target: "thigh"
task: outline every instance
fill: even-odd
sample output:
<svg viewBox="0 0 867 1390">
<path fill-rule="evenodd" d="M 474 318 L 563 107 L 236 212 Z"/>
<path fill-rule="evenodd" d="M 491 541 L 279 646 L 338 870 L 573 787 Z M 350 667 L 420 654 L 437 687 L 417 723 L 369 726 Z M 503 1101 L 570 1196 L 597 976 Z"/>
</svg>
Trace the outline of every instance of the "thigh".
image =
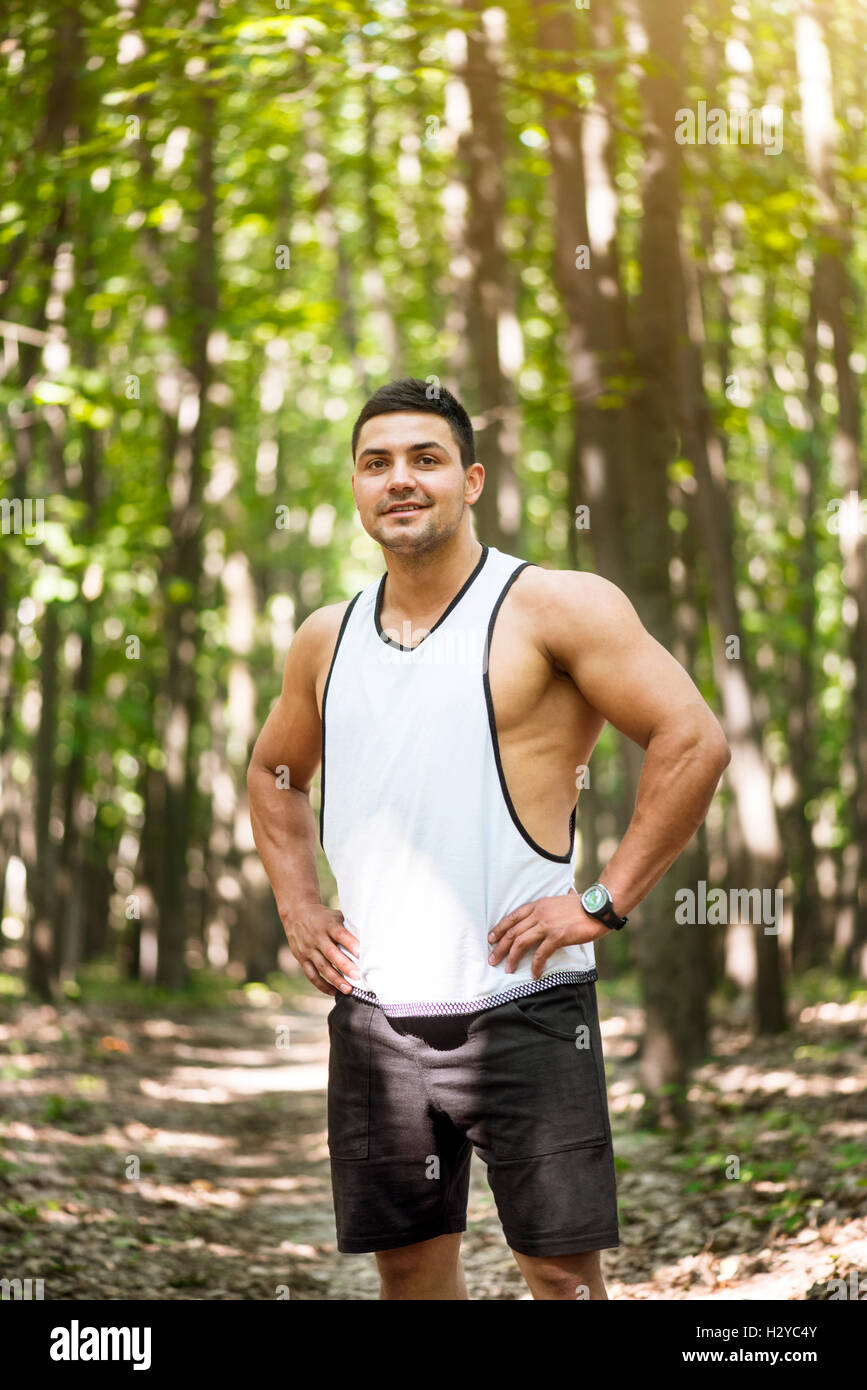
<svg viewBox="0 0 867 1390">
<path fill-rule="evenodd" d="M 594 982 L 553 987 L 521 998 L 482 1015 L 472 1030 L 476 1073 L 473 1122 L 469 1132 L 480 1156 L 488 1164 L 503 1164 L 605 1143 L 611 1138 Z"/>
<path fill-rule="evenodd" d="M 404 1247 L 465 1230 L 471 1144 L 431 1103 L 418 1058 L 416 1039 L 399 1035 L 376 1006 L 341 995 L 328 1016 L 330 1039 L 328 1102 L 328 1135 L 338 1248 L 343 1253 L 379 1252 Z"/>
<path fill-rule="evenodd" d="M 481 1112 L 470 1134 L 488 1168 L 488 1177 L 508 1244 L 515 1253 L 541 1257 L 584 1254 L 619 1244 L 615 1172 L 594 981 L 537 992 L 492 1012 L 495 1016 L 474 1032 L 481 1051 L 478 1066 Z"/>
</svg>

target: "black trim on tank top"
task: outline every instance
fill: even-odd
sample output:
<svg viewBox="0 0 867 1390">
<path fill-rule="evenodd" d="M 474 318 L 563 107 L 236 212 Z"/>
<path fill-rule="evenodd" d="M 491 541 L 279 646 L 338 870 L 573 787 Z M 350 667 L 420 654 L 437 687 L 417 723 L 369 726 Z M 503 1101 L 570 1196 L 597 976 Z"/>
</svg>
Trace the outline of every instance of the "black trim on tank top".
<svg viewBox="0 0 867 1390">
<path fill-rule="evenodd" d="M 324 850 L 324 818 L 325 796 L 325 726 L 326 700 L 332 673 L 340 644 L 350 616 L 359 597 L 365 591 L 361 590 L 351 600 L 345 612 L 340 626 L 323 691 L 321 715 L 321 768 L 320 791 L 319 828 L 320 844 Z"/>
<path fill-rule="evenodd" d="M 574 847 L 577 801 L 572 810 L 569 823 L 570 838 L 568 851 L 562 855 L 555 854 L 546 850 L 536 842 L 521 822 L 512 801 L 505 778 L 500 752 L 489 677 L 489 655 L 494 626 L 499 609 L 511 586 L 522 571 L 534 563 L 527 560 L 518 566 L 509 577 L 498 597 L 491 614 L 486 635 L 483 666 L 483 687 L 494 754 L 501 790 L 512 821 L 523 838 L 534 850 L 548 860 L 560 863 L 570 863 Z"/>
<path fill-rule="evenodd" d="M 386 644 L 401 651 L 408 652 L 417 650 L 427 638 L 440 626 L 464 595 L 484 566 L 490 548 L 482 542 L 482 553 L 475 567 L 455 596 L 433 626 L 414 647 L 408 647 L 394 641 L 383 632 L 380 622 L 380 614 L 387 572 L 383 573 L 377 592 L 374 610 L 374 618 L 377 635 Z"/>
</svg>

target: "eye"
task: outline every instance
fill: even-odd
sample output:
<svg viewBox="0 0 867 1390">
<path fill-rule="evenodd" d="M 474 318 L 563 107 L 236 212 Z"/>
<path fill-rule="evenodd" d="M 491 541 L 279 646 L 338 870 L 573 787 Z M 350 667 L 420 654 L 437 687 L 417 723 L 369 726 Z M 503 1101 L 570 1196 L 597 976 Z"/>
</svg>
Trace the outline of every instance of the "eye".
<svg viewBox="0 0 867 1390">
<path fill-rule="evenodd" d="M 431 456 L 422 456 L 419 462 L 428 462 L 436 464 L 438 461 L 437 459 Z"/>
</svg>

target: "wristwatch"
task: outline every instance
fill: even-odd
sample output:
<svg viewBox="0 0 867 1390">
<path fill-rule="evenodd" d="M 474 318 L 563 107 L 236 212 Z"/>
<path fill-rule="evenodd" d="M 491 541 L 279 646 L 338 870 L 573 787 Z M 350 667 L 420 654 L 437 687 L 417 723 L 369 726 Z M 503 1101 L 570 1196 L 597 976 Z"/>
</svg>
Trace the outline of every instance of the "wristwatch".
<svg viewBox="0 0 867 1390">
<path fill-rule="evenodd" d="M 598 919 L 609 928 L 620 930 L 626 925 L 628 918 L 618 916 L 614 910 L 610 893 L 601 882 L 596 882 L 586 889 L 581 895 L 581 903 L 584 910 L 588 915 Z"/>
</svg>

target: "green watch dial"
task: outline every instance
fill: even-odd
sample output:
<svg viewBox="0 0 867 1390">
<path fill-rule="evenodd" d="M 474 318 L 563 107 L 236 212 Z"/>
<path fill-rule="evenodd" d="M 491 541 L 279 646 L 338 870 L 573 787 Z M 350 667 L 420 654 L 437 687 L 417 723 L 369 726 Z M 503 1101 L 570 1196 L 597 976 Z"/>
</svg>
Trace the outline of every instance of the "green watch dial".
<svg viewBox="0 0 867 1390">
<path fill-rule="evenodd" d="M 582 903 L 589 912 L 594 912 L 604 907 L 608 901 L 608 897 L 601 887 L 595 885 L 586 890 L 582 897 Z"/>
</svg>

